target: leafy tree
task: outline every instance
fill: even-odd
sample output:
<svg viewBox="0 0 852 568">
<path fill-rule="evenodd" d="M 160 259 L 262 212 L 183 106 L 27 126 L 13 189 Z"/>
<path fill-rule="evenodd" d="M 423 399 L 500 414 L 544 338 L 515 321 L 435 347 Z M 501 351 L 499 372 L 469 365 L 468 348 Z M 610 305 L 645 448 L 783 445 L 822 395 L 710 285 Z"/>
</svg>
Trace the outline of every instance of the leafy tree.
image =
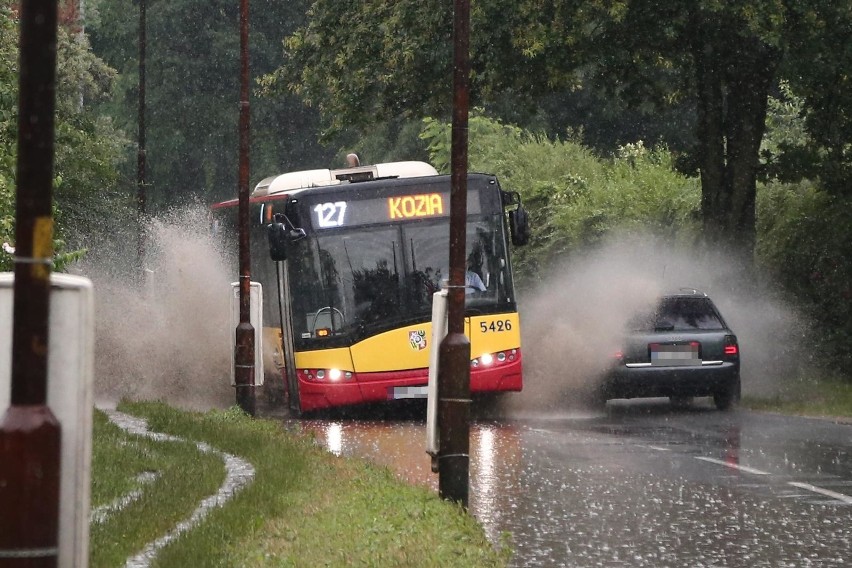
<svg viewBox="0 0 852 568">
<path fill-rule="evenodd" d="M 691 109 L 696 145 L 679 163 L 689 172 L 700 172 L 702 184 L 701 207 L 705 237 L 715 244 L 750 255 L 755 236 L 755 197 L 760 145 L 765 126 L 767 98 L 781 70 L 799 69 L 808 105 L 837 100 L 837 87 L 845 84 L 844 66 L 831 64 L 830 46 L 845 45 L 847 6 L 826 0 L 813 3 L 796 0 L 771 0 L 734 3 L 713 0 L 525 0 L 492 0 L 473 4 L 471 25 L 472 101 L 491 111 L 530 119 L 560 94 L 605 90 L 625 107 L 650 112 L 675 107 Z M 451 2 L 405 0 L 393 3 L 316 0 L 309 11 L 309 22 L 286 39 L 285 63 L 266 79 L 266 88 L 292 91 L 322 112 L 329 131 L 398 116 L 448 116 L 451 84 Z M 828 162 L 838 164 L 846 157 L 842 128 L 837 127 L 822 136 L 836 155 Z M 845 95 L 810 117 L 812 128 L 849 107 Z M 814 49 L 822 67 L 807 69 Z M 832 76 L 832 88 L 820 90 Z M 802 47 L 813 40 L 810 51 Z"/>
<path fill-rule="evenodd" d="M 798 181 L 804 178 L 816 179 L 819 175 L 815 168 L 814 153 L 815 142 L 808 132 L 805 120 L 807 114 L 804 99 L 794 93 L 788 80 L 782 80 L 779 85 L 777 95 L 768 97 L 766 132 L 761 144 L 761 177 L 767 180 Z"/>
<path fill-rule="evenodd" d="M 852 112 L 852 78 L 849 73 L 852 68 L 852 10 L 847 2 L 837 2 L 833 0 L 812 0 L 808 2 L 788 2 L 791 7 L 788 13 L 789 49 L 795 56 L 787 57 L 784 73 L 793 92 L 804 100 L 801 115 L 804 119 L 810 139 L 808 145 L 788 147 L 781 157 L 796 166 L 787 169 L 787 179 L 799 179 L 817 174 L 827 191 L 848 199 L 852 193 Z"/>
<path fill-rule="evenodd" d="M 151 212 L 196 198 L 212 201 L 233 197 L 237 191 L 238 165 L 239 65 L 239 3 L 232 0 L 147 0 L 146 105 L 147 178 Z M 306 161 L 316 163 L 331 153 L 317 143 L 315 116 L 292 96 L 272 101 L 254 96 L 251 101 L 251 170 L 258 179 L 279 171 L 296 168 Z M 138 0 L 98 0 L 96 17 L 87 26 L 96 52 L 119 71 L 115 99 L 104 104 L 103 109 L 136 138 L 138 103 Z M 250 5 L 250 69 L 252 77 L 271 71 L 280 56 L 282 38 L 304 20 L 306 1 L 251 0 Z M 127 161 L 126 177 L 135 179 L 135 159 Z M 135 146 L 129 152 L 135 156 Z"/>
<path fill-rule="evenodd" d="M 94 104 L 108 98 L 116 72 L 93 54 L 85 35 L 69 33 L 60 27 L 58 45 L 55 162 L 56 189 L 54 194 L 58 209 L 58 222 L 63 229 L 62 234 L 75 246 L 87 247 L 102 240 L 107 234 L 126 223 L 131 202 L 120 181 L 119 170 L 129 143 L 123 132 L 117 130 L 112 120 L 95 112 Z"/>
<path fill-rule="evenodd" d="M 14 198 L 14 179 L 16 151 L 17 119 L 17 86 L 18 76 L 17 39 L 16 22 L 9 9 L 9 2 L 5 1 L 0 4 L 0 241 L 11 244 L 14 240 L 14 223 L 15 219 Z M 0 251 L 0 269 L 7 271 L 10 267 L 10 259 Z"/>
<path fill-rule="evenodd" d="M 789 82 L 782 81 L 777 97 L 770 97 L 766 132 L 761 153 L 765 166 L 765 182 L 757 188 L 757 258 L 794 298 L 801 309 L 819 323 L 820 332 L 813 350 L 821 361 L 847 368 L 852 360 L 852 271 L 852 215 L 847 204 L 849 199 L 835 184 L 838 179 L 825 180 L 829 154 L 809 132 L 807 126 L 811 113 L 818 112 L 807 107 L 803 98 L 795 93 Z M 842 163 L 832 170 L 842 175 Z"/>
<path fill-rule="evenodd" d="M 108 90 L 115 73 L 92 55 L 85 37 L 60 28 L 57 40 L 57 86 L 55 128 L 54 191 L 56 230 L 54 247 L 57 253 L 55 261 L 58 269 L 81 256 L 83 248 L 91 245 L 120 223 L 125 202 L 116 190 L 118 167 L 125 142 L 120 132 L 116 131 L 108 119 L 96 115 L 82 102 L 102 97 Z M 0 79 L 0 204 L 0 240 L 14 246 L 14 203 L 17 138 L 18 46 L 17 16 L 10 10 L 11 0 L 1 0 L 0 5 Z M 3 251 L 0 255 L 0 266 L 6 270 L 11 269 L 11 256 Z M 69 246 L 78 250 L 68 251 Z"/>
<path fill-rule="evenodd" d="M 294 92 L 308 105 L 321 111 L 329 133 L 344 130 L 347 124 L 363 125 L 374 123 L 376 119 L 421 118 L 423 109 L 449 108 L 450 64 L 452 57 L 451 27 L 452 21 L 448 2 L 408 0 L 391 3 L 375 0 L 318 0 L 309 8 L 307 22 L 285 40 L 285 64 L 261 81 L 269 92 Z"/>
<path fill-rule="evenodd" d="M 796 183 L 773 181 L 760 188 L 758 195 L 759 227 L 758 253 L 761 260 L 777 276 L 784 287 L 798 301 L 798 305 L 819 324 L 819 344 L 814 346 L 814 357 L 819 356 L 824 363 L 830 361 L 847 370 L 852 360 L 852 255 L 852 241 L 849 237 L 852 226 L 852 214 L 841 197 L 824 190 L 812 181 L 804 180 Z"/>
<path fill-rule="evenodd" d="M 602 159 L 576 141 L 554 141 L 519 128 L 503 124 L 475 113 L 470 120 L 470 170 L 494 173 L 505 190 L 519 192 L 530 214 L 532 237 L 529 244 L 514 251 L 517 274 L 527 278 L 537 278 L 554 257 L 577 248 L 596 244 L 616 229 L 641 233 L 652 232 L 670 242 L 693 243 L 697 235 L 696 219 L 700 204 L 700 192 L 696 178 L 686 177 L 673 171 L 673 156 L 663 148 L 645 148 L 642 142 L 623 146 L 616 157 Z M 421 136 L 428 144 L 431 162 L 441 171 L 449 171 L 451 124 L 433 119 L 425 119 Z"/>
</svg>

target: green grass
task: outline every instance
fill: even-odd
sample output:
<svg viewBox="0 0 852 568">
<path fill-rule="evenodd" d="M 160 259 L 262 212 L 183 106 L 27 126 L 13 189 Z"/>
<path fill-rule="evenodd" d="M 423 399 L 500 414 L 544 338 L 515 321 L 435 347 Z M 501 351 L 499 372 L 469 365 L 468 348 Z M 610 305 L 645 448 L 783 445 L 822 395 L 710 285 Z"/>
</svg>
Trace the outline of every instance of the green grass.
<svg viewBox="0 0 852 568">
<path fill-rule="evenodd" d="M 128 434 L 111 423 L 102 412 L 95 412 L 93 455 L 92 507 L 104 505 L 134 489 L 143 488 L 143 497 L 91 528 L 91 567 L 121 566 L 145 546 L 191 515 L 201 500 L 217 491 L 226 474 L 220 457 L 199 451 L 194 442 L 204 441 L 219 450 L 242 457 L 254 465 L 255 480 L 223 507 L 211 510 L 203 522 L 165 548 L 154 561 L 156 566 L 248 566 L 436 566 L 471 567 L 506 566 L 512 552 L 507 545 L 496 550 L 487 540 L 477 521 L 458 507 L 439 499 L 431 490 L 403 483 L 389 470 L 360 460 L 337 457 L 319 448 L 308 435 L 284 430 L 279 422 L 250 418 L 237 409 L 196 413 L 180 411 L 161 403 L 123 403 L 119 410 L 148 420 L 150 429 L 187 439 L 186 443 L 156 441 Z M 772 398 L 744 397 L 742 405 L 749 409 L 799 415 L 852 419 L 852 383 L 839 379 L 824 379 L 789 383 Z M 142 472 L 157 472 L 157 480 L 144 485 L 136 478 Z"/>
<path fill-rule="evenodd" d="M 816 379 L 804 380 L 786 383 L 779 393 L 771 397 L 744 397 L 742 403 L 743 407 L 755 410 L 806 416 L 845 419 L 852 419 L 852 383 L 848 379 L 829 377 L 823 377 Z"/>
<path fill-rule="evenodd" d="M 105 522 L 91 524 L 90 566 L 122 566 L 127 559 L 142 550 L 147 543 L 159 537 L 187 516 L 203 498 L 217 490 L 225 476 L 224 465 L 218 457 L 199 452 L 193 443 L 158 442 L 142 437 L 129 435 L 110 422 L 103 413 L 95 412 L 93 447 L 92 504 L 93 509 L 107 504 L 132 490 L 142 488 L 137 476 L 144 472 L 156 472 L 159 476 L 156 482 L 146 485 L 144 497 L 107 518 Z"/>
<path fill-rule="evenodd" d="M 202 523 L 166 547 L 156 559 L 155 566 L 433 566 L 474 567 L 505 566 L 511 552 L 505 545 L 498 551 L 488 541 L 476 520 L 457 506 L 441 500 L 433 491 L 401 482 L 390 470 L 360 460 L 337 457 L 319 448 L 307 435 L 285 431 L 278 422 L 249 418 L 237 409 L 199 413 L 182 412 L 160 403 L 122 403 L 119 410 L 147 419 L 151 430 L 205 443 L 251 462 L 256 470 L 254 482 L 221 508 L 212 509 Z M 225 474 L 220 458 L 199 452 L 194 445 L 152 441 L 123 434 L 96 412 L 93 470 L 93 506 L 104 504 L 139 484 L 134 477 L 142 471 L 159 471 L 160 477 L 136 504 L 92 530 L 91 566 L 117 566 L 192 512 L 203 497 L 215 493 Z"/>
</svg>

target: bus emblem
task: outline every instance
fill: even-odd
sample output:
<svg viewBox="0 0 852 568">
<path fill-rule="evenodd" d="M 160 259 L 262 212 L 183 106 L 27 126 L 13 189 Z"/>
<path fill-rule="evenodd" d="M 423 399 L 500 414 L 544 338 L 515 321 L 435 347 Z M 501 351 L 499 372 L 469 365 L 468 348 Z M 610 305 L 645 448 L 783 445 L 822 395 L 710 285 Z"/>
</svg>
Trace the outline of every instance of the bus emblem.
<svg viewBox="0 0 852 568">
<path fill-rule="evenodd" d="M 425 330 L 418 330 L 414 331 L 409 331 L 409 339 L 412 349 L 419 351 L 425 349 L 427 345 L 426 336 Z"/>
</svg>

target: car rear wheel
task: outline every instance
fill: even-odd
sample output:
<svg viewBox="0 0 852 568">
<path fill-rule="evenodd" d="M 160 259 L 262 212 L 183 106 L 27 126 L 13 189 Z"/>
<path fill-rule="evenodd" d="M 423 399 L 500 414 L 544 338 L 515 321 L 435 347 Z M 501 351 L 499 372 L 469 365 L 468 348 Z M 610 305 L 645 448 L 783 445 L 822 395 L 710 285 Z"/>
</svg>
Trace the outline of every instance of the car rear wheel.
<svg viewBox="0 0 852 568">
<path fill-rule="evenodd" d="M 739 402 L 741 395 L 741 386 L 738 378 L 732 385 L 714 393 L 713 398 L 715 406 L 720 410 L 729 410 Z"/>
</svg>

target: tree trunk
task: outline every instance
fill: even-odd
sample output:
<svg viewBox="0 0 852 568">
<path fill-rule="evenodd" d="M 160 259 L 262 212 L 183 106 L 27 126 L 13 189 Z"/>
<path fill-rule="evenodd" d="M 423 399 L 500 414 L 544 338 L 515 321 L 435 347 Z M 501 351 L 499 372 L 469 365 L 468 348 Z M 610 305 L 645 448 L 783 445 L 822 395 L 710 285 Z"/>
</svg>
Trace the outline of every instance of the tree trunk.
<svg viewBox="0 0 852 568">
<path fill-rule="evenodd" d="M 705 243 L 709 246 L 741 258 L 749 264 L 753 258 L 755 239 L 755 209 L 756 181 L 760 145 L 765 128 L 768 93 L 775 74 L 778 58 L 777 52 L 756 38 L 744 37 L 734 31 L 736 25 L 707 25 L 696 16 L 693 22 L 691 37 L 692 54 L 695 62 L 697 99 L 697 136 L 699 140 L 699 162 L 702 190 L 701 206 Z"/>
<path fill-rule="evenodd" d="M 707 38 L 699 38 L 698 34 L 693 34 L 693 56 L 695 60 L 697 101 L 697 138 L 699 142 L 699 155 L 698 159 L 702 191 L 701 208 L 705 237 L 708 242 L 718 242 L 723 232 L 725 203 L 725 148 L 723 72 L 720 68 L 721 59 L 714 43 Z"/>
<path fill-rule="evenodd" d="M 736 53 L 737 67 L 731 69 L 728 79 L 728 102 L 726 126 L 727 136 L 727 159 L 726 188 L 729 195 L 728 206 L 724 219 L 725 230 L 734 240 L 732 244 L 740 247 L 746 258 L 752 258 L 755 242 L 755 212 L 756 180 L 759 163 L 759 149 L 764 134 L 769 90 L 774 77 L 778 59 L 773 50 L 756 40 L 742 44 L 742 49 Z"/>
</svg>

